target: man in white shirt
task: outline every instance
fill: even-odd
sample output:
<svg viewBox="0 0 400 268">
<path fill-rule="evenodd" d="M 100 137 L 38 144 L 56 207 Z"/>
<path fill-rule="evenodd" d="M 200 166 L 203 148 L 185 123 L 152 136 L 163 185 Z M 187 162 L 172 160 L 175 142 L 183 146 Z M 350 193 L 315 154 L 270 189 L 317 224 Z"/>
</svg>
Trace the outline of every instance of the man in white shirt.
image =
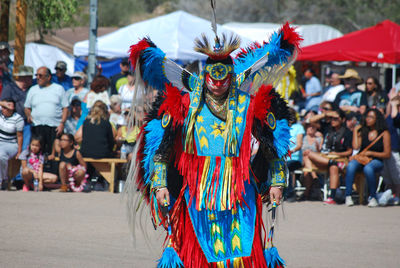
<svg viewBox="0 0 400 268">
<path fill-rule="evenodd" d="M 324 101 L 334 102 L 335 98 L 336 98 L 337 94 L 344 90 L 344 86 L 345 85 L 341 84 L 341 79 L 339 78 L 339 74 L 335 73 L 332 73 L 330 81 L 331 86 L 330 87 L 325 93 L 322 98 L 323 102 Z"/>
<path fill-rule="evenodd" d="M 25 103 L 25 112 L 28 122 L 32 124 L 32 134 L 38 135 L 43 138 L 44 145 L 43 152 L 50 154 L 54 140 L 57 136 L 63 133 L 65 123 L 67 118 L 68 110 L 68 101 L 66 97 L 64 88 L 60 85 L 51 82 L 51 73 L 49 69 L 45 67 L 40 67 L 37 71 L 36 75 L 37 79 L 37 84 L 29 89 Z"/>
</svg>

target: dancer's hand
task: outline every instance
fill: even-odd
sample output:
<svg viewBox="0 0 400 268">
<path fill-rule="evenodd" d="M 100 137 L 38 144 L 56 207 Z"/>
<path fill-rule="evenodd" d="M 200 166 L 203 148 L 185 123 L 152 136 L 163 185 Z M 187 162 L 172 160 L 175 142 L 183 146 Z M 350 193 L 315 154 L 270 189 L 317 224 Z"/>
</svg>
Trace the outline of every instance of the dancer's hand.
<svg viewBox="0 0 400 268">
<path fill-rule="evenodd" d="M 276 204 L 277 205 L 279 205 L 282 198 L 282 196 L 283 188 L 281 187 L 276 187 L 272 186 L 271 188 L 270 186 L 270 197 L 271 203 L 275 198 Z"/>
<path fill-rule="evenodd" d="M 170 199 L 169 192 L 167 188 L 164 188 L 157 190 L 156 194 L 156 198 L 159 206 L 161 207 L 164 206 L 164 200 L 166 201 L 169 206 L 170 202 Z"/>
</svg>

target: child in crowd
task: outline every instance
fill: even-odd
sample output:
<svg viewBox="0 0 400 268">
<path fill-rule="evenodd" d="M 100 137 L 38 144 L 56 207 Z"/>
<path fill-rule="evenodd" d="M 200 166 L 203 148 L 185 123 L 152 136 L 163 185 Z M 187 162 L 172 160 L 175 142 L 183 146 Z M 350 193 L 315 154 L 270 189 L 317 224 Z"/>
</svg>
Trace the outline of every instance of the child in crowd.
<svg viewBox="0 0 400 268">
<path fill-rule="evenodd" d="M 32 183 L 32 179 L 38 180 L 38 190 L 42 192 L 44 184 L 49 183 L 55 183 L 57 180 L 57 175 L 43 171 L 44 157 L 42 153 L 43 143 L 41 136 L 32 136 L 28 149 L 24 150 L 20 155 L 19 158 L 21 161 L 21 172 L 24 182 L 23 189 L 24 193 L 29 191 Z"/>
<path fill-rule="evenodd" d="M 59 171 L 60 179 L 62 184 L 61 189 L 62 193 L 68 191 L 67 178 L 69 181 L 69 185 L 71 190 L 75 192 L 81 192 L 85 187 L 87 182 L 86 165 L 81 154 L 78 150 L 74 148 L 75 142 L 74 136 L 71 134 L 62 134 L 60 141 L 60 153 L 59 151 L 60 158 Z"/>
</svg>

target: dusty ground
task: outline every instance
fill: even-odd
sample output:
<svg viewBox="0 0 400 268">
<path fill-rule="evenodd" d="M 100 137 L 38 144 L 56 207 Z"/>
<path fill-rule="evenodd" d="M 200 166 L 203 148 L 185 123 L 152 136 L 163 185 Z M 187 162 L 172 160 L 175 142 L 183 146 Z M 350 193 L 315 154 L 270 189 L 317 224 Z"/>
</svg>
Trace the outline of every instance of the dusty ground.
<svg viewBox="0 0 400 268">
<path fill-rule="evenodd" d="M 133 247 L 126 221 L 124 207 L 120 200 L 120 195 L 100 192 L 85 194 L 60 193 L 52 192 L 36 193 L 10 192 L 0 191 L 0 267 L 157 267 L 155 262 L 160 256 L 161 248 L 149 249 L 144 243 L 143 236 L 138 235 L 136 248 Z M 326 206 L 319 202 L 285 203 L 285 217 L 279 220 L 279 227 L 276 232 L 276 244 L 282 257 L 287 261 L 288 267 L 335 267 L 378 267 L 395 268 L 400 267 L 400 207 L 376 208 L 372 209 L 364 206 L 357 206 L 350 208 L 343 206 Z M 159 233 L 152 232 L 151 224 L 146 224 L 155 245 L 164 238 Z"/>
</svg>

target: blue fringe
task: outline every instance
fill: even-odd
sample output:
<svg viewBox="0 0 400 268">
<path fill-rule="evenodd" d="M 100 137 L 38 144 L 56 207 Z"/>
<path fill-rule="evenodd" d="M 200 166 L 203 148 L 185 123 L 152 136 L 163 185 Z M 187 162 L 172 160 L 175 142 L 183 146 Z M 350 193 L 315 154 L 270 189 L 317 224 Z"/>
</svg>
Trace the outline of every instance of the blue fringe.
<svg viewBox="0 0 400 268">
<path fill-rule="evenodd" d="M 272 248 L 266 249 L 264 251 L 264 255 L 268 268 L 282 267 L 286 265 L 285 261 L 280 257 L 276 248 L 277 247 L 270 247 Z"/>
<path fill-rule="evenodd" d="M 275 146 L 278 157 L 279 158 L 281 158 L 287 154 L 290 146 L 290 128 L 286 119 L 281 119 L 283 120 L 277 120 L 276 124 L 276 128 L 273 133 L 274 139 L 274 146 Z"/>
<path fill-rule="evenodd" d="M 271 37 L 269 43 L 263 44 L 260 48 L 252 49 L 247 49 L 248 53 L 242 57 L 235 59 L 234 68 L 236 73 L 242 73 L 250 67 L 257 61 L 264 56 L 269 52 L 268 61 L 265 66 L 271 66 L 279 64 L 282 64 L 287 62 L 292 53 L 288 50 L 280 48 L 281 44 L 281 34 L 275 32 Z"/>
<path fill-rule="evenodd" d="M 183 267 L 183 263 L 179 257 L 175 249 L 170 246 L 169 246 L 167 247 L 166 247 L 161 258 L 161 259 L 158 260 L 158 263 L 157 268 L 172 268 Z"/>
<path fill-rule="evenodd" d="M 143 62 L 141 69 L 143 73 L 142 78 L 144 81 L 157 90 L 162 91 L 165 89 L 165 84 L 169 82 L 166 77 L 164 73 L 163 67 L 163 63 L 165 56 L 164 52 L 158 48 L 152 47 L 145 49 L 141 59 Z"/>
<path fill-rule="evenodd" d="M 146 132 L 145 136 L 144 157 L 142 161 L 145 172 L 145 184 L 147 185 L 151 183 L 151 176 L 153 172 L 154 166 L 153 158 L 162 141 L 165 129 L 164 131 L 161 124 L 161 120 L 153 119 L 144 128 Z"/>
</svg>

